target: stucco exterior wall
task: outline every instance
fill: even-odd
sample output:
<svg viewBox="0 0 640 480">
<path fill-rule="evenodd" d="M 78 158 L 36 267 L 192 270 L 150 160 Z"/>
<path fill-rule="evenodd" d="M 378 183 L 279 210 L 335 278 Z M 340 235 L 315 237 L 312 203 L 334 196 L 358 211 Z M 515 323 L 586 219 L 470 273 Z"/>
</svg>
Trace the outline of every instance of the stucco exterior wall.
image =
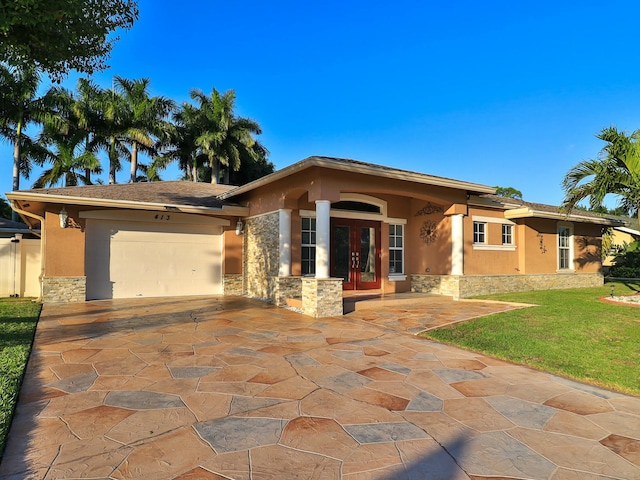
<svg viewBox="0 0 640 480">
<path fill-rule="evenodd" d="M 243 235 L 237 235 L 235 231 L 235 224 L 232 223 L 232 227 L 227 228 L 223 233 L 223 272 L 225 275 L 236 274 L 241 274 L 243 266 Z"/>
<path fill-rule="evenodd" d="M 70 277 L 85 276 L 85 220 L 79 218 L 78 208 L 68 205 L 64 207 L 68 214 L 67 228 L 60 228 L 59 215 L 62 206 L 53 206 L 47 209 L 45 216 L 45 267 L 44 276 L 49 277 L 63 276 Z"/>
</svg>

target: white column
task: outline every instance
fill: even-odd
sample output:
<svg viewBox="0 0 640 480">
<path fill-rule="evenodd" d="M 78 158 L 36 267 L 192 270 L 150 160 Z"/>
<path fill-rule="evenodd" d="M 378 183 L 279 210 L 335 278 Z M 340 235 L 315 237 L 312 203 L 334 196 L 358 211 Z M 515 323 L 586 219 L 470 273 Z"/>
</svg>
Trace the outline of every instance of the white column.
<svg viewBox="0 0 640 480">
<path fill-rule="evenodd" d="M 291 274 L 291 209 L 279 209 L 279 277 L 289 277 Z"/>
<path fill-rule="evenodd" d="M 451 275 L 464 275 L 464 243 L 463 226 L 464 214 L 456 214 L 451 216 L 451 240 L 452 248 L 451 271 Z"/>
<path fill-rule="evenodd" d="M 327 200 L 316 200 L 316 265 L 316 278 L 329 278 L 330 236 L 330 209 L 331 203 Z"/>
</svg>

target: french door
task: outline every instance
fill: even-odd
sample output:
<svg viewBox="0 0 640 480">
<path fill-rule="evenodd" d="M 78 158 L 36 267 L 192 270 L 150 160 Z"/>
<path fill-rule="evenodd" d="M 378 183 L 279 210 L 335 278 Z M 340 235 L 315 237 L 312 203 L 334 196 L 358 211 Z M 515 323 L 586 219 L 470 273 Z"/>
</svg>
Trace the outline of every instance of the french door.
<svg viewBox="0 0 640 480">
<path fill-rule="evenodd" d="M 331 218 L 331 276 L 344 279 L 343 290 L 356 290 L 377 289 L 381 286 L 380 277 L 381 258 L 380 251 L 380 222 L 348 219 Z"/>
</svg>

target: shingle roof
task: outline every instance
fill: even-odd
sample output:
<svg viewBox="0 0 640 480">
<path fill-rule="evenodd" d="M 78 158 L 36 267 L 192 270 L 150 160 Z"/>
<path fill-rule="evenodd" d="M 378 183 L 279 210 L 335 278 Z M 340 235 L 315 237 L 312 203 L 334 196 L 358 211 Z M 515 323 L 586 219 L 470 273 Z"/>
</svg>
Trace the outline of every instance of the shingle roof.
<svg viewBox="0 0 640 480">
<path fill-rule="evenodd" d="M 371 175 L 427 185 L 433 185 L 465 190 L 469 192 L 478 194 L 495 192 L 495 188 L 480 184 L 406 170 L 344 158 L 320 156 L 312 156 L 266 176 L 222 194 L 221 198 L 231 198 L 290 175 L 298 171 L 313 167 L 332 169 L 355 175 Z"/>
<path fill-rule="evenodd" d="M 120 184 L 77 186 L 73 187 L 21 190 L 22 193 L 31 193 L 43 195 L 62 196 L 80 198 L 110 200 L 117 200 L 143 203 L 177 205 L 200 207 L 220 208 L 224 205 L 235 205 L 234 203 L 222 201 L 217 196 L 236 187 L 227 185 L 220 185 L 198 182 L 176 181 L 163 181 L 161 182 L 147 182 Z"/>
<path fill-rule="evenodd" d="M 627 223 L 618 217 L 591 212 L 584 210 L 574 210 L 568 213 L 557 206 L 526 201 L 512 198 L 489 194 L 484 194 L 479 197 L 496 204 L 507 210 L 515 211 L 521 209 L 527 209 L 538 216 L 548 214 L 556 216 L 565 215 L 574 219 L 579 217 L 583 219 L 590 219 L 595 223 L 622 224 Z"/>
<path fill-rule="evenodd" d="M 14 221 L 8 219 L 0 218 L 0 230 L 28 230 L 28 226 L 26 224 L 18 222 L 14 222 Z"/>
</svg>

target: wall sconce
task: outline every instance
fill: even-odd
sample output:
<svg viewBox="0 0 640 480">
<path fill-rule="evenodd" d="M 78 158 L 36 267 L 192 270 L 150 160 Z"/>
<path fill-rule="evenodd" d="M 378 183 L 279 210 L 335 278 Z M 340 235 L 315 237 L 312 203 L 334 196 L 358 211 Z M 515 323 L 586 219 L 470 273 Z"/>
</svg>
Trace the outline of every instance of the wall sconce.
<svg viewBox="0 0 640 480">
<path fill-rule="evenodd" d="M 67 227 L 68 214 L 64 206 L 63 206 L 59 214 L 60 227 L 64 229 L 65 228 Z"/>
<path fill-rule="evenodd" d="M 239 218 L 236 225 L 236 230 L 235 228 L 236 235 L 240 235 L 243 233 L 244 229 L 244 225 L 241 219 Z"/>
</svg>

